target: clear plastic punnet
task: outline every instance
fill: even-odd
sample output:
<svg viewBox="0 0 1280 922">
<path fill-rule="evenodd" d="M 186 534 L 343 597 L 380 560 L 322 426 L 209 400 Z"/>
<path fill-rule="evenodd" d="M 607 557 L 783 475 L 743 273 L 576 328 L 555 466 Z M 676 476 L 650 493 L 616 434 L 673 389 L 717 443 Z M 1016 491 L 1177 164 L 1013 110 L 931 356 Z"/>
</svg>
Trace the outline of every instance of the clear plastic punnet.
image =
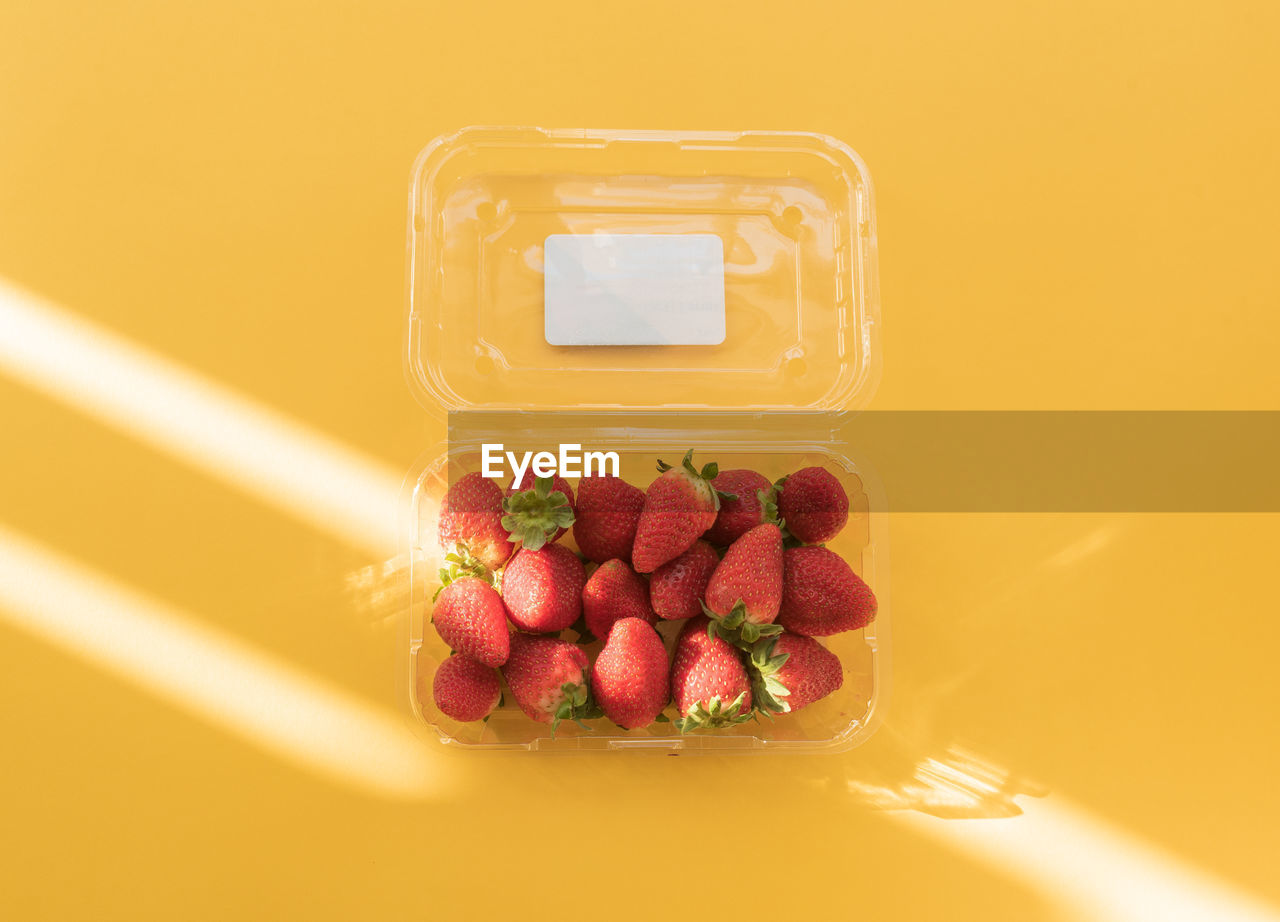
<svg viewBox="0 0 1280 922">
<path fill-rule="evenodd" d="M 446 441 L 425 453 L 410 477 L 411 616 L 402 669 L 404 696 L 424 731 L 461 748 L 551 751 L 823 751 L 856 746 L 875 729 L 887 700 L 889 611 L 885 506 L 876 477 L 841 438 L 841 420 L 869 403 L 881 371 L 874 201 L 869 175 L 854 151 L 836 139 L 804 132 L 690 132 L 469 128 L 429 143 L 414 165 L 410 197 L 405 360 L 409 381 L 425 411 L 448 426 Z M 476 672 L 474 688 L 452 678 L 441 693 L 435 676 L 455 648 L 474 659 L 471 639 L 458 641 L 460 579 L 484 581 L 503 600 L 512 651 L 536 636 L 571 644 L 568 683 L 541 688 L 522 658 Z M 713 508 L 692 537 L 721 557 L 698 601 L 710 618 L 707 642 L 684 640 L 689 622 L 659 605 L 656 584 L 685 576 L 668 566 L 692 533 L 681 525 L 675 538 L 659 529 L 661 478 L 749 522 L 737 529 Z M 662 642 L 674 696 L 653 720 L 622 717 L 632 657 L 609 651 L 653 631 Z M 637 534 L 606 562 L 590 529 L 624 509 L 582 497 L 583 479 L 604 472 L 646 495 Z M 459 496 L 496 495 L 500 487 L 503 507 L 480 504 L 514 538 L 502 547 L 477 535 L 480 512 L 459 527 Z M 737 677 L 736 656 L 749 690 L 730 701 L 737 679 L 696 705 L 703 680 L 694 647 Z M 837 520 L 827 507 L 802 503 L 810 480 L 846 497 L 832 535 L 808 522 Z M 853 582 L 875 594 L 869 614 L 836 631 Z M 443 712 L 486 697 L 496 688 L 502 702 L 482 720 L 455 719 Z M 857 577 L 814 577 L 800 564 L 834 557 Z M 600 611 L 638 611 L 650 625 L 614 632 Z M 578 575 L 558 584 L 534 565 L 554 555 Z M 587 615 L 563 626 L 576 592 Z M 495 597 L 471 583 L 481 609 Z M 780 539 L 787 580 L 775 567 Z M 563 507 L 583 504 L 571 525 Z M 746 585 L 732 612 L 726 598 Z M 785 636 L 796 653 L 778 657 Z M 760 475 L 733 482 L 729 471 Z"/>
</svg>

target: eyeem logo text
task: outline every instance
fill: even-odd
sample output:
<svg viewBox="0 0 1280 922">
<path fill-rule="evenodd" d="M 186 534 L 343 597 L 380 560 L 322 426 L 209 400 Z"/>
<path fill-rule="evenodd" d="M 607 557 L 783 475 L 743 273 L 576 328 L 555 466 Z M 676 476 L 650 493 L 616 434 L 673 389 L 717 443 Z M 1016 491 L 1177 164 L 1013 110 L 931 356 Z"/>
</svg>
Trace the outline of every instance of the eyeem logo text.
<svg viewBox="0 0 1280 922">
<path fill-rule="evenodd" d="M 619 476 L 619 457 L 616 452 L 582 451 L 581 444 L 561 444 L 557 454 L 547 451 L 525 452 L 518 456 L 516 452 L 506 451 L 504 444 L 482 444 L 482 475 L 487 478 L 504 478 L 504 462 L 511 472 L 513 483 L 520 483 L 530 468 L 536 477 L 562 477 Z"/>
</svg>

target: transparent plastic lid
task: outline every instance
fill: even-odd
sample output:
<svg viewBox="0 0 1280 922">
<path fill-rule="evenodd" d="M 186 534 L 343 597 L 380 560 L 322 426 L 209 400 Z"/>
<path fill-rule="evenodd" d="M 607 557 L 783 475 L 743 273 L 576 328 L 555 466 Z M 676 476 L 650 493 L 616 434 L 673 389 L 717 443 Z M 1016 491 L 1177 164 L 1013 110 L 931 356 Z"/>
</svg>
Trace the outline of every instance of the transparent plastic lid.
<svg viewBox="0 0 1280 922">
<path fill-rule="evenodd" d="M 870 176 L 855 153 L 839 141 L 815 134 L 776 132 L 707 133 L 470 128 L 432 142 L 418 158 L 411 187 L 407 363 L 418 397 L 430 411 L 595 409 L 846 410 L 864 406 L 874 390 L 879 372 L 875 218 Z"/>
</svg>

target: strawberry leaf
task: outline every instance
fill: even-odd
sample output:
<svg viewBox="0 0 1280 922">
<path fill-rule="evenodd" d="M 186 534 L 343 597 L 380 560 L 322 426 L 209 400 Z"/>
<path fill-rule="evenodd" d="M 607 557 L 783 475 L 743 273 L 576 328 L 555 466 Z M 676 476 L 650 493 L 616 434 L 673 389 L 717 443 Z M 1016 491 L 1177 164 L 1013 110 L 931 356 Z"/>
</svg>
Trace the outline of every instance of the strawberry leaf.
<svg viewBox="0 0 1280 922">
<path fill-rule="evenodd" d="M 695 450 L 691 448 L 685 455 L 682 461 L 682 467 L 689 473 L 695 477 L 699 477 L 700 473 L 691 461 Z"/>
<path fill-rule="evenodd" d="M 696 702 L 686 715 L 673 721 L 677 729 L 681 734 L 700 729 L 717 729 L 741 723 L 751 718 L 751 711 L 743 712 L 746 692 L 742 691 L 727 707 L 719 696 L 714 696 L 707 702 Z"/>
<path fill-rule="evenodd" d="M 760 624 L 746 620 L 745 602 L 740 598 L 735 604 L 728 615 L 721 615 L 711 609 L 702 601 L 702 608 L 709 621 L 707 631 L 709 637 L 720 637 L 740 649 L 749 650 L 761 638 L 773 636 L 782 632 L 782 626 L 775 624 Z"/>
<path fill-rule="evenodd" d="M 571 683 L 565 683 L 560 687 L 564 697 L 557 707 L 552 720 L 552 736 L 553 740 L 559 725 L 563 720 L 571 720 L 586 730 L 593 730 L 582 721 L 603 717 L 603 711 L 594 700 L 588 686 Z"/>
<path fill-rule="evenodd" d="M 777 676 L 778 670 L 789 660 L 790 654 L 777 654 L 773 652 L 777 642 L 776 636 L 761 639 L 751 649 L 747 667 L 752 686 L 753 702 L 756 709 L 768 716 L 774 713 L 786 713 L 790 711 L 790 706 L 785 699 L 790 695 L 790 691 Z"/>
<path fill-rule="evenodd" d="M 768 490 L 760 489 L 755 492 L 762 508 L 762 522 L 777 524 L 781 529 L 782 523 L 778 511 L 776 491 L 772 489 Z"/>
<path fill-rule="evenodd" d="M 501 525 L 508 533 L 508 540 L 530 550 L 538 550 L 574 523 L 574 513 L 566 495 L 561 491 L 553 490 L 554 478 L 538 476 L 532 489 L 518 492 L 503 499 L 504 514 L 501 519 Z"/>
<path fill-rule="evenodd" d="M 464 545 L 458 544 L 455 549 L 446 555 L 444 561 L 448 566 L 439 569 L 438 574 L 441 584 L 436 590 L 432 597 L 433 604 L 447 586 L 464 577 L 478 578 L 496 586 L 498 577 L 476 558 L 471 555 Z"/>
</svg>

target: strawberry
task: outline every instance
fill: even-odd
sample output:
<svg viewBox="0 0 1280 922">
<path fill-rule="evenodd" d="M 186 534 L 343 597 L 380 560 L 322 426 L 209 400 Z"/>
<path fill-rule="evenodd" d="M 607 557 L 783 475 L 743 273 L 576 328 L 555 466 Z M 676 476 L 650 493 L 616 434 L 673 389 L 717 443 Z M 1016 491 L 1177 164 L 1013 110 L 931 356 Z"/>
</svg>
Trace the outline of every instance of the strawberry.
<svg viewBox="0 0 1280 922">
<path fill-rule="evenodd" d="M 778 510 L 790 534 L 803 543 L 818 544 L 831 540 L 842 530 L 848 519 L 849 501 L 844 489 L 834 475 L 819 467 L 807 467 L 779 481 Z"/>
<path fill-rule="evenodd" d="M 720 728 L 743 722 L 751 717 L 752 695 L 749 678 L 737 649 L 720 637 L 708 634 L 709 621 L 702 615 L 688 621 L 677 638 L 671 669 L 671 690 L 680 717 L 674 724 L 682 733 L 701 728 Z"/>
<path fill-rule="evenodd" d="M 553 735 L 561 720 L 569 719 L 579 721 L 602 716 L 589 693 L 589 663 L 586 653 L 576 645 L 553 637 L 513 634 L 511 642 L 511 653 L 501 670 L 517 703 L 524 713 L 535 721 L 552 724 Z"/>
<path fill-rule="evenodd" d="M 598 639 L 607 639 L 614 624 L 621 619 L 637 618 L 651 625 L 656 624 L 657 617 L 650 606 L 648 588 L 643 579 L 621 560 L 611 560 L 598 567 L 587 581 L 582 593 L 582 604 L 585 626 Z"/>
<path fill-rule="evenodd" d="M 692 464 L 693 450 L 685 455 L 681 467 L 672 467 L 659 459 L 658 469 L 663 473 L 648 487 L 632 550 L 632 562 L 638 572 L 649 573 L 683 553 L 715 522 L 719 506 L 719 498 L 710 481 L 719 474 L 715 463 L 708 464 L 699 472 Z"/>
<path fill-rule="evenodd" d="M 486 718 L 499 703 L 501 696 L 498 674 L 494 669 L 484 665 L 465 655 L 459 654 L 448 657 L 438 668 L 433 681 L 433 695 L 437 708 L 447 716 L 457 721 L 468 722 Z"/>
<path fill-rule="evenodd" d="M 778 636 L 760 639 L 753 648 L 749 664 L 756 707 L 767 713 L 794 712 L 836 691 L 843 683 L 843 671 L 838 657 L 811 637 L 785 632 Z"/>
<path fill-rule="evenodd" d="M 582 478 L 579 482 L 575 521 L 573 525 L 574 537 L 583 555 L 592 562 L 603 563 L 611 559 L 620 559 L 630 564 L 633 542 L 645 499 L 645 492 L 615 476 L 592 476 Z"/>
<path fill-rule="evenodd" d="M 782 602 L 778 622 L 789 631 L 809 636 L 826 636 L 845 631 L 860 629 L 874 620 L 878 603 L 872 591 L 839 555 L 823 547 L 797 547 L 787 549 L 783 555 L 784 573 Z"/>
<path fill-rule="evenodd" d="M 478 471 L 463 476 L 449 487 L 441 504 L 438 523 L 439 540 L 442 547 L 468 553 L 490 570 L 500 568 L 512 554 L 513 547 L 502 524 L 503 510 L 502 490 L 496 483 L 483 477 Z"/>
<path fill-rule="evenodd" d="M 563 478 L 536 477 L 530 472 L 526 472 L 519 484 L 512 484 L 503 502 L 504 514 L 501 519 L 502 526 L 510 533 L 509 540 L 531 550 L 537 550 L 545 544 L 559 540 L 574 521 L 573 490 Z"/>
<path fill-rule="evenodd" d="M 782 535 L 778 525 L 767 523 L 754 527 L 732 544 L 712 575 L 706 590 L 706 610 L 715 622 L 714 627 L 732 641 L 740 641 L 749 646 L 761 637 L 779 632 L 781 628 L 771 625 L 778 615 L 783 589 L 783 554 Z"/>
<path fill-rule="evenodd" d="M 521 548 L 507 565 L 502 575 L 502 594 L 508 617 L 521 630 L 537 633 L 555 633 L 567 628 L 577 620 L 582 610 L 582 592 L 586 579 L 584 567 L 575 554 L 559 544 L 548 544 L 537 550 Z"/>
<path fill-rule="evenodd" d="M 653 610 L 660 618 L 668 620 L 680 620 L 694 617 L 702 612 L 701 599 L 712 574 L 721 560 L 710 544 L 703 540 L 697 540 L 692 547 L 673 560 L 657 568 L 652 574 L 649 584 L 649 597 Z"/>
<path fill-rule="evenodd" d="M 628 730 L 646 726 L 656 719 L 669 700 L 669 681 L 667 656 L 662 639 L 650 624 L 640 618 L 623 618 L 616 622 L 593 667 L 591 682 L 594 695 L 605 716 L 621 727 Z"/>
<path fill-rule="evenodd" d="M 432 621 L 438 634 L 450 648 L 474 659 L 483 665 L 492 668 L 500 666 L 505 662 L 509 652 L 509 632 L 503 600 L 495 589 L 485 580 L 472 576 L 454 577 L 442 570 L 442 578 L 447 582 L 437 595 L 432 613 Z"/>
<path fill-rule="evenodd" d="M 715 523 L 704 537 L 713 544 L 724 546 L 730 545 L 749 530 L 765 522 L 778 520 L 773 485 L 762 475 L 752 470 L 738 469 L 720 472 L 712 481 L 712 485 L 720 496 L 721 504 Z"/>
</svg>

